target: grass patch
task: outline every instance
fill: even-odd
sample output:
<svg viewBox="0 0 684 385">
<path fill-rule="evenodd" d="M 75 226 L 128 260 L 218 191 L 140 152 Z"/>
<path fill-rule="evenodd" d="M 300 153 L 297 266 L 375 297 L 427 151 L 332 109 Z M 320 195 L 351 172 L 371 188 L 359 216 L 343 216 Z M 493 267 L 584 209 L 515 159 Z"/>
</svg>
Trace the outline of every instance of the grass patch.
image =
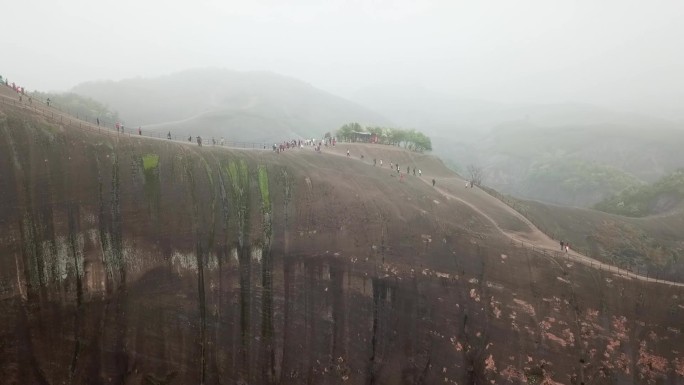
<svg viewBox="0 0 684 385">
<path fill-rule="evenodd" d="M 239 200 L 240 199 L 247 194 L 249 186 L 249 175 L 246 162 L 242 160 L 229 162 L 228 166 L 226 168 L 230 178 L 234 193 L 235 193 Z"/>
<path fill-rule="evenodd" d="M 148 154 L 142 156 L 143 166 L 144 170 L 146 171 L 154 169 L 158 167 L 159 161 L 159 155 L 155 154 Z"/>
<path fill-rule="evenodd" d="M 270 212 L 270 201 L 268 183 L 268 175 L 265 166 L 259 166 L 258 173 L 259 185 L 262 197 L 263 207 L 266 212 Z"/>
</svg>

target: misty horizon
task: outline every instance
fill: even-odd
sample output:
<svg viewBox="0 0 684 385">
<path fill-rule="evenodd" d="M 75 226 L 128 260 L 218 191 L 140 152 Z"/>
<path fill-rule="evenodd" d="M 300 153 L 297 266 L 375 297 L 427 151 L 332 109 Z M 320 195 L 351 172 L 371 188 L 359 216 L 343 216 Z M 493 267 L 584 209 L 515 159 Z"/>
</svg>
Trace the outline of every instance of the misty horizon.
<svg viewBox="0 0 684 385">
<path fill-rule="evenodd" d="M 353 100 L 356 94 L 373 87 L 423 88 L 442 95 L 512 104 L 588 104 L 672 120 L 684 120 L 684 55 L 677 48 L 677 40 L 684 32 L 677 22 L 684 9 L 684 3 L 669 2 L 646 6 L 641 2 L 566 2 L 550 4 L 536 1 L 487 4 L 456 4 L 439 1 L 415 3 L 407 1 L 351 2 L 335 1 L 323 4 L 304 0 L 286 5 L 270 1 L 244 3 L 207 1 L 188 7 L 179 2 L 141 3 L 130 1 L 83 4 L 70 2 L 40 2 L 41 13 L 34 10 L 36 4 L 16 3 L 11 15 L 5 22 L 8 32 L 0 36 L 5 58 L 0 74 L 30 90 L 66 91 L 83 82 L 157 77 L 195 68 L 223 68 L 238 71 L 267 71 L 295 78 L 328 92 Z"/>
</svg>

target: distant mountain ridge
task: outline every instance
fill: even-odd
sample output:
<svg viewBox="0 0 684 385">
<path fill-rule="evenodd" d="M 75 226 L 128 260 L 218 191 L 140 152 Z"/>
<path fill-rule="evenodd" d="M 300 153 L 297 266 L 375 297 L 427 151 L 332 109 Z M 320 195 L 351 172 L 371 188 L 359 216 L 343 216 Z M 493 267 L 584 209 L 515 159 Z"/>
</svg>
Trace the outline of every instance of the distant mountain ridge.
<svg viewBox="0 0 684 385">
<path fill-rule="evenodd" d="M 488 171 L 487 183 L 493 187 L 517 196 L 557 204 L 588 207 L 628 187 L 651 182 L 679 167 L 684 161 L 680 148 L 684 131 L 650 126 L 636 127 L 616 124 L 572 125 L 561 127 L 538 126 L 524 122 L 516 122 L 495 130 L 470 148 L 470 159 L 484 165 Z M 460 161 L 468 161 L 468 153 Z"/>
<path fill-rule="evenodd" d="M 360 89 L 352 96 L 353 100 L 390 118 L 400 125 L 415 126 L 436 135 L 448 132 L 466 130 L 471 133 L 488 132 L 494 128 L 506 123 L 524 121 L 533 123 L 539 126 L 553 126 L 609 124 L 646 125 L 670 126 L 674 123 L 666 120 L 640 114 L 620 111 L 584 103 L 508 103 L 460 97 L 435 91 L 419 86 L 374 86 Z"/>
<path fill-rule="evenodd" d="M 326 132 L 335 130 L 345 123 L 355 120 L 362 124 L 385 125 L 390 124 L 389 120 L 379 114 L 345 99 L 328 93 L 299 80 L 267 72 L 243 72 L 220 69 L 195 69 L 154 78 L 142 78 L 113 81 L 84 83 L 74 87 L 73 92 L 90 97 L 108 105 L 122 117 L 128 126 L 143 126 L 144 130 L 169 131 L 180 135 L 184 134 L 220 137 L 243 141 L 269 141 L 297 137 L 320 137 Z"/>
<path fill-rule="evenodd" d="M 368 87 L 358 92 L 353 99 L 387 116 L 401 125 L 415 126 L 432 137 L 434 152 L 453 168 L 463 173 L 469 164 L 476 164 L 485 170 L 485 184 L 505 193 L 523 198 L 570 206 L 589 207 L 627 188 L 650 183 L 684 165 L 684 154 L 680 150 L 684 142 L 684 124 L 653 117 L 580 103 L 532 104 L 509 104 L 468 99 L 439 93 L 417 86 L 396 87 Z"/>
</svg>

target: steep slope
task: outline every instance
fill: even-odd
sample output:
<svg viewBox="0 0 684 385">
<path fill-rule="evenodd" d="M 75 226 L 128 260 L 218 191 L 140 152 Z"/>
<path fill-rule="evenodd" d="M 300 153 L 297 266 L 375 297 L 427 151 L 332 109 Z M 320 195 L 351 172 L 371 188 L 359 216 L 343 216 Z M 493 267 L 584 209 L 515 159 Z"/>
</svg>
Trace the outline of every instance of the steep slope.
<svg viewBox="0 0 684 385">
<path fill-rule="evenodd" d="M 381 146 L 351 146 L 349 159 L 344 145 L 318 153 L 306 148 L 279 153 L 192 146 L 186 143 L 101 133 L 86 126 L 60 123 L 23 106 L 0 104 L 0 294 L 0 377 L 7 383 L 139 384 L 144 383 L 355 383 L 387 384 L 406 383 L 684 383 L 684 363 L 679 350 L 683 343 L 684 306 L 682 287 L 622 277 L 547 251 L 514 245 L 505 233 L 518 232 L 520 237 L 533 235 L 529 225 L 477 189 L 443 192 L 430 186 L 461 182 L 435 158 Z M 424 177 L 397 177 L 395 171 L 368 164 L 374 157 L 421 169 Z"/>
<path fill-rule="evenodd" d="M 182 135 L 188 134 L 229 138 L 240 141 L 261 141 L 265 139 L 320 136 L 322 132 L 331 131 L 350 121 L 382 125 L 388 123 L 387 119 L 367 109 L 341 98 L 320 90 L 300 81 L 271 73 L 259 72 L 243 72 L 215 69 L 197 69 L 149 79 L 130 79 L 117 82 L 91 82 L 75 86 L 73 91 L 105 103 L 118 112 L 128 125 Z"/>
<path fill-rule="evenodd" d="M 556 239 L 568 242 L 576 249 L 587 255 L 607 263 L 652 277 L 660 277 L 665 279 L 680 280 L 684 277 L 684 242 L 684 214 L 679 210 L 674 210 L 669 213 L 641 218 L 633 218 L 610 214 L 595 210 L 571 208 L 532 201 L 526 201 L 507 198 L 510 204 L 527 217 L 537 226 L 548 234 L 552 234 Z"/>
</svg>

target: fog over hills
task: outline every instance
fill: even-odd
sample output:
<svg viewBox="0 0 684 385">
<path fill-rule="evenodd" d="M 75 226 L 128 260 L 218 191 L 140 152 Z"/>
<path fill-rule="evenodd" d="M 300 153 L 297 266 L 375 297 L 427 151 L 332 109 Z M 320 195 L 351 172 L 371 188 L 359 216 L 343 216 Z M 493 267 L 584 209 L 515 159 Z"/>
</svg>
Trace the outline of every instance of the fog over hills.
<svg viewBox="0 0 684 385">
<path fill-rule="evenodd" d="M 530 104 L 509 104 L 467 99 L 439 93 L 417 86 L 380 86 L 362 89 L 353 98 L 402 125 L 417 126 L 433 137 L 434 152 L 463 174 L 470 163 L 485 169 L 485 183 L 503 192 L 526 198 L 564 205 L 590 206 L 626 188 L 652 182 L 684 164 L 684 157 L 679 150 L 684 142 L 684 125 L 664 119 L 582 103 Z"/>
<path fill-rule="evenodd" d="M 238 141 L 270 141 L 296 137 L 321 137 L 324 132 L 335 130 L 345 123 L 355 121 L 364 124 L 390 124 L 387 118 L 354 103 L 316 88 L 302 81 L 268 72 L 243 72 L 218 69 L 195 69 L 160 77 L 128 79 L 116 82 L 87 82 L 74 87 L 73 91 L 105 103 L 118 112 L 129 126 L 142 126 L 146 130 L 171 131 L 175 134 L 224 137 Z"/>
<path fill-rule="evenodd" d="M 434 91 L 422 86 L 378 86 L 362 88 L 349 100 L 330 94 L 302 81 L 268 72 L 243 72 L 218 69 L 195 69 L 160 77 L 129 79 L 116 82 L 87 82 L 74 87 L 74 92 L 103 102 L 118 112 L 128 127 L 142 126 L 145 131 L 170 132 L 176 136 L 225 137 L 228 141 L 269 142 L 290 138 L 320 137 L 326 132 L 333 132 L 345 123 L 354 121 L 366 125 L 389 125 L 420 130 L 432 137 L 434 153 L 463 175 L 471 163 L 485 170 L 485 184 L 508 194 L 556 204 L 589 207 L 626 189 L 652 182 L 684 165 L 684 157 L 679 150 L 682 144 L 682 125 L 659 118 L 582 103 L 533 104 L 496 102 L 464 98 Z"/>
<path fill-rule="evenodd" d="M 414 85 L 381 85 L 361 88 L 351 96 L 353 100 L 391 118 L 399 124 L 409 126 L 418 126 L 433 134 L 444 134 L 466 129 L 471 133 L 485 131 L 504 123 L 523 120 L 546 126 L 596 124 L 608 123 L 612 124 L 673 126 L 671 121 L 642 114 L 612 109 L 586 103 L 569 102 L 561 103 L 506 103 L 480 99 L 465 98 L 450 94 L 434 91 L 425 87 Z"/>
</svg>

